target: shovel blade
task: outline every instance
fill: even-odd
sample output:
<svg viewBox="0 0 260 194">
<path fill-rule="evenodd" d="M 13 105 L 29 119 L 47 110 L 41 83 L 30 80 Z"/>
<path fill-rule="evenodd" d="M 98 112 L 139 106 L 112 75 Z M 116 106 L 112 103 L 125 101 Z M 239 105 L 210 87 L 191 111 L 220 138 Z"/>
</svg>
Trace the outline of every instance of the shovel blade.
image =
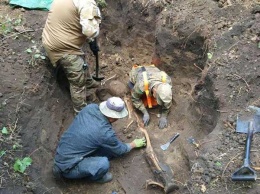
<svg viewBox="0 0 260 194">
<path fill-rule="evenodd" d="M 168 146 L 169 148 L 170 143 L 168 142 L 165 144 L 160 146 L 162 150 L 165 150 L 163 151 L 167 150 Z"/>
<path fill-rule="evenodd" d="M 248 131 L 250 120 L 240 120 L 238 116 L 237 117 L 236 128 L 236 132 L 243 133 L 248 133 Z M 260 132 L 260 115 L 255 115 L 251 121 L 253 121 L 253 127 L 254 133 Z"/>
<path fill-rule="evenodd" d="M 254 132 L 260 132 L 260 115 L 255 115 L 254 122 L 253 121 Z"/>
<path fill-rule="evenodd" d="M 249 121 L 246 121 L 240 120 L 238 116 L 237 117 L 236 128 L 236 132 L 243 133 L 248 133 Z"/>
<path fill-rule="evenodd" d="M 92 76 L 92 78 L 96 81 L 101 81 L 105 78 L 104 77 L 100 77 Z"/>
</svg>

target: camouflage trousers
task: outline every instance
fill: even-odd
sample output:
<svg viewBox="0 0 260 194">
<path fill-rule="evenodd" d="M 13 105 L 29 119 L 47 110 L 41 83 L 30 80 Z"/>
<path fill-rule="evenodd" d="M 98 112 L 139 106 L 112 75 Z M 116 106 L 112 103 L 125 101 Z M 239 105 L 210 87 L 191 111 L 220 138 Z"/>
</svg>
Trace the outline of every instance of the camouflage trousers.
<svg viewBox="0 0 260 194">
<path fill-rule="evenodd" d="M 84 107 L 87 105 L 86 100 L 86 91 L 87 87 L 91 87 L 91 85 L 95 84 L 88 70 L 88 67 L 85 71 L 83 67 L 84 62 L 83 58 L 81 56 L 77 55 L 66 54 L 58 61 L 58 65 L 60 65 L 63 69 L 69 82 L 70 86 L 70 93 L 73 104 L 74 111 L 77 113 Z"/>
</svg>

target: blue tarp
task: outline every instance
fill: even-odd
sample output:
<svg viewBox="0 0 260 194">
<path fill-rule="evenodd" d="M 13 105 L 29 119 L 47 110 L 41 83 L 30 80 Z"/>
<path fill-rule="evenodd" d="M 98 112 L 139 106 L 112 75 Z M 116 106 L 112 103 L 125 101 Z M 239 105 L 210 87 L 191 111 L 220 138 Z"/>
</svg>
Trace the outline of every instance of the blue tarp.
<svg viewBox="0 0 260 194">
<path fill-rule="evenodd" d="M 53 0 L 10 0 L 9 4 L 16 6 L 19 6 L 30 9 L 36 9 L 49 10 L 50 8 L 50 6 Z"/>
</svg>

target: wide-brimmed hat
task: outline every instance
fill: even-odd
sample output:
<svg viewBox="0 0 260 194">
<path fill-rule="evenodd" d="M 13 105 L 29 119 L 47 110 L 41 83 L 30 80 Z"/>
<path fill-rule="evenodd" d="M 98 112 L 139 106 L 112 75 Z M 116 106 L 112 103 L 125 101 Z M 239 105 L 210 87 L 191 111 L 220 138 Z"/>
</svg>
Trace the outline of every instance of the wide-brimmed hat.
<svg viewBox="0 0 260 194">
<path fill-rule="evenodd" d="M 100 103 L 99 108 L 102 113 L 103 114 L 108 117 L 113 118 L 122 118 L 127 116 L 128 114 L 128 112 L 125 106 L 125 104 L 123 100 L 121 98 L 117 97 L 112 97 L 107 100 Z"/>
<path fill-rule="evenodd" d="M 170 103 L 172 100 L 172 86 L 170 84 L 166 83 L 163 83 L 158 85 L 156 93 L 157 93 L 157 101 L 159 105 L 166 104 Z"/>
</svg>

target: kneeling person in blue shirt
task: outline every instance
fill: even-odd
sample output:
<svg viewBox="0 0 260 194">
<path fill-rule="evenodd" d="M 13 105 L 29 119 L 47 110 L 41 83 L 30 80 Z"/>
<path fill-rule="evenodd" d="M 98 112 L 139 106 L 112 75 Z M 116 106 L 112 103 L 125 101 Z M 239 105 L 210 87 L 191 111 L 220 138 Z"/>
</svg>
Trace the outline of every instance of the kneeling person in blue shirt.
<svg viewBox="0 0 260 194">
<path fill-rule="evenodd" d="M 94 181 L 102 183 L 108 182 L 112 180 L 112 175 L 109 171 L 109 162 L 108 160 L 122 155 L 128 152 L 134 148 L 142 147 L 146 145 L 146 141 L 145 138 L 140 139 L 136 139 L 130 143 L 123 143 L 117 138 L 111 124 L 119 119 L 127 116 L 128 112 L 122 99 L 118 97 L 112 97 L 98 105 L 96 104 L 90 104 L 81 110 L 72 123 L 62 136 L 58 145 L 54 161 L 53 173 L 56 178 L 62 176 L 66 178 L 73 179 L 87 178 Z"/>
</svg>

